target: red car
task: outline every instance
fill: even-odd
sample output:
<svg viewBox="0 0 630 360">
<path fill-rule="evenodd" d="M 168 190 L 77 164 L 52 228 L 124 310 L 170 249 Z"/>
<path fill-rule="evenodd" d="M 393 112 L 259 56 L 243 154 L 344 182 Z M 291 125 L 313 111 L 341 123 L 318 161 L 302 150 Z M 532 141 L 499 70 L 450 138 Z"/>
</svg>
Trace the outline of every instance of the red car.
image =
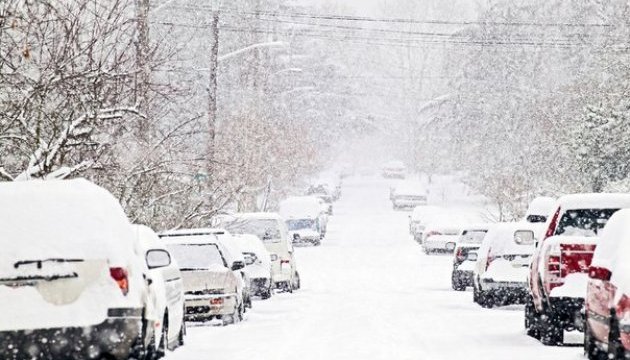
<svg viewBox="0 0 630 360">
<path fill-rule="evenodd" d="M 584 330 L 584 322 L 583 313 L 589 269 L 598 239 L 598 233 L 614 213 L 623 208 L 630 208 L 630 194 L 577 194 L 561 197 L 558 201 L 555 213 L 546 223 L 547 232 L 538 245 L 530 266 L 529 285 L 530 292 L 525 309 L 525 326 L 529 335 L 539 339 L 546 345 L 559 345 L 564 343 L 564 331 Z"/>
<path fill-rule="evenodd" d="M 630 209 L 620 210 L 613 216 L 604 229 L 589 272 L 589 278 L 586 302 L 586 323 L 584 347 L 585 353 L 590 360 L 626 359 L 630 358 L 630 264 L 627 259 L 630 255 Z"/>
</svg>

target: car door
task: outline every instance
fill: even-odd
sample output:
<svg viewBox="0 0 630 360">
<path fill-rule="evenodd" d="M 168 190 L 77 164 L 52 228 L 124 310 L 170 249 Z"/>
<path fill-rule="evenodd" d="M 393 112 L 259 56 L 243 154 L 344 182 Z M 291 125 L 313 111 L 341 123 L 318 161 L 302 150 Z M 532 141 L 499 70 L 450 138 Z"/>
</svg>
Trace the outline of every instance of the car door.
<svg viewBox="0 0 630 360">
<path fill-rule="evenodd" d="M 177 338 L 179 330 L 182 328 L 184 315 L 184 295 L 183 280 L 179 269 L 177 263 L 171 263 L 170 265 L 162 269 L 161 270 L 164 281 L 167 301 L 169 328 L 168 338 L 171 344 Z"/>
</svg>

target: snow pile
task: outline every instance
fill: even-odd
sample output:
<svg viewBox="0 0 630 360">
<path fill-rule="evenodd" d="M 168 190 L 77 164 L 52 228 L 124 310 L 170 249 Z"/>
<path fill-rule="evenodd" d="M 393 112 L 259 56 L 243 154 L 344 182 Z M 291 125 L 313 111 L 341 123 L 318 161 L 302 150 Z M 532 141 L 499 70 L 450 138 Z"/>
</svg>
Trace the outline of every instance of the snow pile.
<svg viewBox="0 0 630 360">
<path fill-rule="evenodd" d="M 607 224 L 602 231 L 592 262 L 592 266 L 605 268 L 612 271 L 612 275 L 611 282 L 617 286 L 623 293 L 630 294 L 630 261 L 627 260 L 630 255 L 630 209 L 624 209 L 615 213 L 609 220 Z"/>
<path fill-rule="evenodd" d="M 552 197 L 536 197 L 530 204 L 526 213 L 526 218 L 532 215 L 545 216 L 551 216 L 555 210 L 556 203 L 556 199 Z"/>
<path fill-rule="evenodd" d="M 630 208 L 630 194 L 618 193 L 592 193 L 588 194 L 577 194 L 567 195 L 560 198 L 559 202 L 562 208 L 575 210 L 580 209 L 615 209 Z"/>
</svg>

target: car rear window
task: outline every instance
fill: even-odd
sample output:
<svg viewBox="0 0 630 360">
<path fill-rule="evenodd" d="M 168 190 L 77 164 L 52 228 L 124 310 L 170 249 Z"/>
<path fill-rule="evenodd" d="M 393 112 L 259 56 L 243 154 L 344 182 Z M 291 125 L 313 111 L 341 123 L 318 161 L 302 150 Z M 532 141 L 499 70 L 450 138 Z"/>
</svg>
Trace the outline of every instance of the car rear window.
<svg viewBox="0 0 630 360">
<path fill-rule="evenodd" d="M 192 270 L 199 269 L 207 269 L 217 265 L 228 267 L 221 253 L 215 244 L 168 244 L 168 249 L 172 255 L 178 262 L 180 269 L 188 269 Z"/>
<path fill-rule="evenodd" d="M 579 209 L 577 210 L 569 210 L 565 211 L 558 224 L 555 235 L 578 236 L 597 236 L 598 232 L 604 227 L 610 218 L 618 209 Z"/>
</svg>

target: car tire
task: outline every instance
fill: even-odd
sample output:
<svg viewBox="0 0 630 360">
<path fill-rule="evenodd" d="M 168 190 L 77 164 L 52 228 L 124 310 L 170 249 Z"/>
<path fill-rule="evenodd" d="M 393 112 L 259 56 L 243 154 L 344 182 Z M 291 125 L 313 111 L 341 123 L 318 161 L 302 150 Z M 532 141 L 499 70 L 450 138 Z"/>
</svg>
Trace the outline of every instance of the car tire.
<svg viewBox="0 0 630 360">
<path fill-rule="evenodd" d="M 584 334 L 584 354 L 587 359 L 592 360 L 608 360 L 609 358 L 608 353 L 603 351 L 598 347 L 595 339 L 592 334 L 589 324 L 587 322 Z"/>
<path fill-rule="evenodd" d="M 547 346 L 556 346 L 564 344 L 564 330 L 559 321 L 556 314 L 548 309 L 543 308 L 543 312 L 540 316 L 539 327 L 540 339 L 543 344 Z"/>
<path fill-rule="evenodd" d="M 298 272 L 295 273 L 294 281 L 295 287 L 294 285 L 294 290 L 299 290 L 301 287 L 301 283 L 300 276 Z"/>
<path fill-rule="evenodd" d="M 462 284 L 461 280 L 457 277 L 455 272 L 452 272 L 452 277 L 451 281 L 452 285 L 452 289 L 456 291 L 464 291 L 466 290 L 466 286 L 463 284 Z"/>
<path fill-rule="evenodd" d="M 528 296 L 526 300 L 524 314 L 524 324 L 526 331 L 527 335 L 536 339 L 540 339 L 539 324 L 539 316 L 535 308 L 532 297 Z"/>
<path fill-rule="evenodd" d="M 183 346 L 185 345 L 186 327 L 186 323 L 183 318 L 182 320 L 182 324 L 179 331 L 178 336 L 178 346 Z"/>
<path fill-rule="evenodd" d="M 321 240 L 315 240 L 317 241 L 313 241 L 313 246 L 314 246 L 316 247 L 321 245 Z"/>
<path fill-rule="evenodd" d="M 621 341 L 620 337 L 618 320 L 616 314 L 615 310 L 611 310 L 610 325 L 608 352 L 606 359 L 630 359 L 630 355 L 625 349 Z"/>
<path fill-rule="evenodd" d="M 495 307 L 496 303 L 495 298 L 492 293 L 484 292 L 485 291 L 480 291 L 479 295 L 479 299 L 480 305 L 484 308 L 486 308 L 490 309 L 494 307 Z"/>
<path fill-rule="evenodd" d="M 266 300 L 270 298 L 271 298 L 273 292 L 272 287 L 271 285 L 261 293 L 261 299 Z"/>
</svg>

